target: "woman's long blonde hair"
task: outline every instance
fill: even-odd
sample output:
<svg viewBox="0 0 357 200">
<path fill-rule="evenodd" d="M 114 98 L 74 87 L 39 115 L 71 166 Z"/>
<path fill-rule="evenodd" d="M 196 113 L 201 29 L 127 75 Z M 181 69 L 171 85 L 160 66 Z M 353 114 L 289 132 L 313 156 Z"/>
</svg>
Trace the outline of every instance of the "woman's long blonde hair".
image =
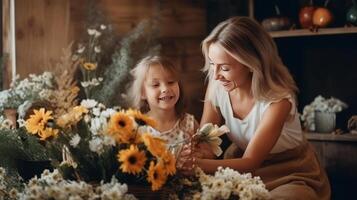
<svg viewBox="0 0 357 200">
<path fill-rule="evenodd" d="M 183 87 L 181 81 L 181 70 L 168 59 L 168 58 L 160 56 L 154 55 L 156 56 L 148 56 L 139 61 L 135 68 L 131 70 L 131 74 L 134 79 L 128 91 L 129 103 L 131 107 L 138 109 L 142 112 L 149 112 L 149 107 L 146 100 L 142 98 L 143 90 L 143 85 L 146 78 L 146 75 L 150 67 L 154 65 L 158 65 L 162 67 L 166 71 L 168 72 L 178 81 L 179 87 L 180 96 L 175 106 L 176 113 L 180 116 L 184 113 L 185 104 L 184 100 L 184 96 Z"/>
<path fill-rule="evenodd" d="M 210 82 L 215 82 L 213 78 L 213 71 L 210 67 L 209 63 L 208 52 L 209 46 L 213 43 L 218 43 L 231 55 L 238 61 L 247 67 L 252 71 L 252 82 L 251 89 L 254 98 L 258 100 L 265 100 L 269 101 L 282 99 L 290 95 L 295 99 L 298 90 L 294 80 L 288 70 L 279 57 L 276 45 L 270 35 L 257 22 L 250 18 L 246 17 L 233 17 L 222 22 L 216 26 L 210 34 L 206 37 L 202 43 L 202 50 L 205 57 L 205 64 L 203 71 L 208 72 L 208 78 L 210 83 L 208 92 L 212 90 L 215 84 Z M 207 98 L 212 101 L 210 92 L 209 92 Z"/>
</svg>

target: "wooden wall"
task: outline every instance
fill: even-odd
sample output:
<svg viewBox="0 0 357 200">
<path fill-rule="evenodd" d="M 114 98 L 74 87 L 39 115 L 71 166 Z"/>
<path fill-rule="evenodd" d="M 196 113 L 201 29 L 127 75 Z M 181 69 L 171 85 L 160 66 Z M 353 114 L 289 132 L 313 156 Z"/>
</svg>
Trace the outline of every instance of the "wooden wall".
<svg viewBox="0 0 357 200">
<path fill-rule="evenodd" d="M 108 22 L 112 24 L 118 36 L 123 36 L 131 30 L 143 19 L 151 17 L 158 11 L 157 6 L 161 3 L 159 7 L 160 25 L 160 41 L 163 47 L 163 52 L 167 55 L 174 58 L 181 66 L 185 74 L 184 81 L 190 87 L 186 87 L 189 104 L 189 111 L 200 117 L 202 106 L 201 100 L 204 93 L 203 82 L 204 77 L 200 70 L 203 65 L 203 57 L 200 48 L 200 43 L 206 35 L 206 9 L 204 0 L 98 0 L 95 1 Z M 62 53 L 62 49 L 67 46 L 70 42 L 78 40 L 86 29 L 85 25 L 86 15 L 86 4 L 90 1 L 86 0 L 77 0 L 73 1 L 69 0 L 16 0 L 16 49 L 17 72 L 22 78 L 30 73 L 40 73 L 46 70 L 50 70 L 50 64 L 58 60 Z M 5 79 L 7 82 L 5 86 L 8 86 L 9 79 Z M 5 66 L 8 70 L 9 65 Z"/>
</svg>

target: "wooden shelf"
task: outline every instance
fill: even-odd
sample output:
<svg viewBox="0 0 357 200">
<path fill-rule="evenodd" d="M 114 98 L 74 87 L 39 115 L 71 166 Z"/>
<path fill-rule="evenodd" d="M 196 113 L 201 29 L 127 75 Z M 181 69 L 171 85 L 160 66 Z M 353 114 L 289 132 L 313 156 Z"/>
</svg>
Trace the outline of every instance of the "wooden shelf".
<svg viewBox="0 0 357 200">
<path fill-rule="evenodd" d="M 269 32 L 272 37 L 274 38 L 293 37 L 312 36 L 327 35 L 331 35 L 348 34 L 357 33 L 357 27 L 339 27 L 337 28 L 321 28 L 316 32 L 312 32 L 311 30 L 307 29 L 300 29 L 281 31 L 275 31 Z"/>
<path fill-rule="evenodd" d="M 336 135 L 337 134 L 329 133 L 316 133 L 306 132 L 305 135 L 308 140 L 313 141 L 328 141 L 345 142 L 357 142 L 357 134 L 353 134 L 349 133 Z"/>
</svg>

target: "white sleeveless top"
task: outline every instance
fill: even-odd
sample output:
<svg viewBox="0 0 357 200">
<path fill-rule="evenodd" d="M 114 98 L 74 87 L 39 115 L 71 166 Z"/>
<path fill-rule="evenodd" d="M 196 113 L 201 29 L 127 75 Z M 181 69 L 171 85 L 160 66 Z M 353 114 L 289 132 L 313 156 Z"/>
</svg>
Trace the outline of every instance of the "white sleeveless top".
<svg viewBox="0 0 357 200">
<path fill-rule="evenodd" d="M 225 123 L 231 131 L 230 136 L 234 143 L 238 145 L 241 149 L 245 150 L 247 147 L 249 142 L 253 137 L 259 125 L 265 111 L 272 102 L 259 101 L 255 102 L 254 106 L 246 117 L 242 120 L 234 117 L 229 95 L 228 92 L 218 87 L 214 92 L 212 104 L 219 108 L 222 116 L 225 120 Z M 302 143 L 303 139 L 303 135 L 299 119 L 299 115 L 297 111 L 295 103 L 291 97 L 286 97 L 292 104 L 292 108 L 290 112 L 291 118 L 287 121 L 285 123 L 282 129 L 282 132 L 277 142 L 273 148 L 270 153 L 278 153 L 298 146 Z"/>
</svg>

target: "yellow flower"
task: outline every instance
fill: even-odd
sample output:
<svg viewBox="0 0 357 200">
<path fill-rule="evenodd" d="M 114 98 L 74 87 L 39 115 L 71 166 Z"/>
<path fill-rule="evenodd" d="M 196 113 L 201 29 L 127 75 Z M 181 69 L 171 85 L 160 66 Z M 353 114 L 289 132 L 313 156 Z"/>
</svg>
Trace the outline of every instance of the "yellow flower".
<svg viewBox="0 0 357 200">
<path fill-rule="evenodd" d="M 45 128 L 45 126 L 48 120 L 53 119 L 52 115 L 51 117 L 52 111 L 48 111 L 46 112 L 44 108 L 39 109 L 41 110 L 34 110 L 34 114 L 32 115 L 30 115 L 30 117 L 26 122 L 25 126 L 28 132 L 32 133 L 33 134 L 37 134 L 44 130 Z"/>
<path fill-rule="evenodd" d="M 129 109 L 126 113 L 130 116 L 132 116 L 137 124 L 140 126 L 144 126 L 147 125 L 153 127 L 157 126 L 156 125 L 156 124 L 155 120 L 154 120 L 147 116 L 143 114 L 139 111 L 137 110 Z"/>
<path fill-rule="evenodd" d="M 40 136 L 40 140 L 46 140 L 48 138 L 53 137 L 57 137 L 59 130 L 57 129 L 55 129 L 47 127 L 47 128 L 41 131 L 38 135 Z"/>
<path fill-rule="evenodd" d="M 121 166 L 120 167 L 123 172 L 129 173 L 136 174 L 141 172 L 145 164 L 146 160 L 145 152 L 141 151 L 139 151 L 138 147 L 135 145 L 131 145 L 129 149 L 123 150 L 120 151 L 117 156 L 118 157 L 118 161 L 122 162 Z"/>
<path fill-rule="evenodd" d="M 134 128 L 133 122 L 129 116 L 122 112 L 116 112 L 111 118 L 109 122 L 108 129 L 109 134 L 111 134 L 116 140 L 119 143 L 124 142 L 122 143 L 139 142 L 140 138 L 139 134 L 132 133 Z"/>
<path fill-rule="evenodd" d="M 83 68 L 89 71 L 95 70 L 97 68 L 97 64 L 95 63 L 86 62 L 83 64 Z"/>
<path fill-rule="evenodd" d="M 161 157 L 164 153 L 166 149 L 165 142 L 165 141 L 160 138 L 154 137 L 149 134 L 150 133 L 145 133 L 142 135 L 142 139 L 148 150 L 149 150 L 151 154 L 157 157 Z"/>
<path fill-rule="evenodd" d="M 168 175 L 172 175 L 176 173 L 176 160 L 174 156 L 170 152 L 166 151 L 162 156 L 159 162 L 161 163 L 163 167 L 166 174 Z"/>
<path fill-rule="evenodd" d="M 161 188 L 165 183 L 167 179 L 167 175 L 166 175 L 162 165 L 161 164 L 157 164 L 155 165 L 153 161 L 151 161 L 150 166 L 148 171 L 148 175 L 147 179 L 152 185 L 152 190 L 155 191 Z"/>
<path fill-rule="evenodd" d="M 76 106 L 72 108 L 72 110 L 68 113 L 62 115 L 56 120 L 56 124 L 61 127 L 64 128 L 68 126 L 74 125 L 75 124 L 79 121 L 80 121 L 84 113 L 88 113 L 88 109 L 82 106 Z"/>
</svg>

